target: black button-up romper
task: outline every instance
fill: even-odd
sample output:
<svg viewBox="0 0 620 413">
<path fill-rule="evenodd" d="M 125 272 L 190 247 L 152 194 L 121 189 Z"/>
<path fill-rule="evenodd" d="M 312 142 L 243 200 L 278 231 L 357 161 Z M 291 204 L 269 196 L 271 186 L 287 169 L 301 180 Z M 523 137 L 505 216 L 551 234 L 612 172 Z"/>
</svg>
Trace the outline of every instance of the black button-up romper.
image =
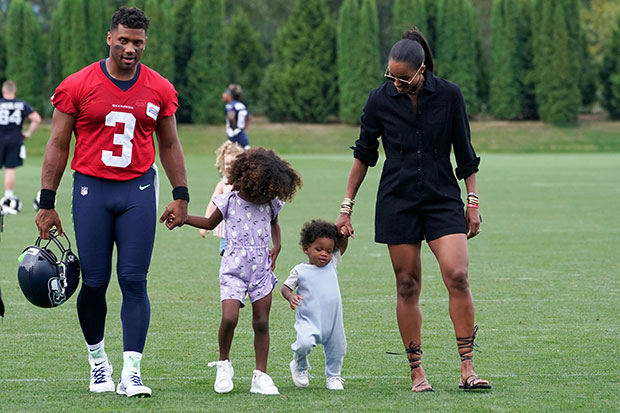
<svg viewBox="0 0 620 413">
<path fill-rule="evenodd" d="M 417 99 L 418 113 L 413 113 L 413 106 L 409 97 L 398 93 L 392 82 L 387 82 L 370 92 L 361 120 L 360 135 L 353 148 L 355 157 L 369 166 L 375 166 L 378 159 L 379 139 L 381 136 L 386 156 L 377 195 L 375 222 L 375 242 L 390 244 L 412 244 L 426 238 L 427 242 L 451 233 L 467 233 L 466 224 L 460 190 L 456 178 L 463 179 L 476 172 L 480 161 L 471 145 L 469 125 L 463 95 L 456 84 L 435 76 L 426 70 L 424 86 Z M 449 156 L 453 147 L 457 164 L 455 178 Z"/>
</svg>

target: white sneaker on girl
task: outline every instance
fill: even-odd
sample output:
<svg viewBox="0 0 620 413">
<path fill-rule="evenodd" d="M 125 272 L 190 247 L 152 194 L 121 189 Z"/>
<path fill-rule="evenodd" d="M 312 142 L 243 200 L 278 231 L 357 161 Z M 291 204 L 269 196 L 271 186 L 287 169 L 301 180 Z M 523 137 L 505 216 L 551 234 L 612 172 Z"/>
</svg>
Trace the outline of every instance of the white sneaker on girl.
<svg viewBox="0 0 620 413">
<path fill-rule="evenodd" d="M 216 393 L 227 393 L 233 390 L 234 386 L 232 381 L 234 374 L 234 370 L 230 361 L 228 360 L 218 360 L 220 361 L 208 362 L 208 367 L 217 367 L 216 379 L 214 385 L 214 389 Z"/>
<path fill-rule="evenodd" d="M 250 392 L 253 393 L 268 395 L 278 395 L 280 394 L 271 377 L 267 374 L 258 370 L 254 370 L 253 373 L 252 382 Z"/>
</svg>

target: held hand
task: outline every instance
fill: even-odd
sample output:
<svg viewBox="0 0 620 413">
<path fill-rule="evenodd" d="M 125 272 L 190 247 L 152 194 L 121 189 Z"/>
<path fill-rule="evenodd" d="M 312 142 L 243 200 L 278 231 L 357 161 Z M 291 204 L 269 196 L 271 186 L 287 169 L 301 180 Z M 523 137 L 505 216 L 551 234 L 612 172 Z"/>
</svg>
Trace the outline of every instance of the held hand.
<svg viewBox="0 0 620 413">
<path fill-rule="evenodd" d="M 184 225 L 186 221 L 188 216 L 187 209 L 188 202 L 181 199 L 174 200 L 168 204 L 164 212 L 160 218 L 160 224 L 165 222 L 167 227 L 171 230 L 176 227 L 180 227 Z"/>
<path fill-rule="evenodd" d="M 478 235 L 481 231 L 480 227 L 481 219 L 478 208 L 468 207 L 466 211 L 466 219 L 468 231 L 467 238 L 470 239 Z"/>
<path fill-rule="evenodd" d="M 166 220 L 165 224 L 168 229 L 171 230 L 175 227 L 175 222 L 176 218 L 174 214 L 170 214 Z"/>
<path fill-rule="evenodd" d="M 39 237 L 43 239 L 49 239 L 49 231 L 54 227 L 56 227 L 58 234 L 62 236 L 64 233 L 62 227 L 61 221 L 55 209 L 40 209 L 37 214 L 35 218 L 35 223 L 38 229 L 39 233 Z"/>
<path fill-rule="evenodd" d="M 205 238 L 206 236 L 209 232 L 209 230 L 204 229 L 200 229 L 199 231 L 202 238 Z"/>
<path fill-rule="evenodd" d="M 337 219 L 335 224 L 339 231 L 342 236 L 347 237 L 355 238 L 354 235 L 354 230 L 352 226 L 351 220 L 351 216 L 348 214 L 341 213 Z"/>
<path fill-rule="evenodd" d="M 290 308 L 295 311 L 300 304 L 300 300 L 303 300 L 303 297 L 297 294 L 294 294 L 290 296 L 289 301 Z"/>
<path fill-rule="evenodd" d="M 275 246 L 270 250 L 269 255 L 270 259 L 271 257 L 271 270 L 275 272 L 276 265 L 276 261 L 281 249 L 281 246 L 277 245 L 279 246 Z"/>
</svg>

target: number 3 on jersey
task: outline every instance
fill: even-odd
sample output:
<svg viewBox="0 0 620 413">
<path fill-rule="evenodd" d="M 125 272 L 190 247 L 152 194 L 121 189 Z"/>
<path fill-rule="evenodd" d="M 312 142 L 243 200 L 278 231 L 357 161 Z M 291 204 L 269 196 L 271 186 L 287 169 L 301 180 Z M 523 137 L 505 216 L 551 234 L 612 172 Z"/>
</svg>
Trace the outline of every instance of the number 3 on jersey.
<svg viewBox="0 0 620 413">
<path fill-rule="evenodd" d="M 132 151 L 133 145 L 131 141 L 134 137 L 136 119 L 132 113 L 112 111 L 106 117 L 105 126 L 115 127 L 119 123 L 123 123 L 124 125 L 123 133 L 114 133 L 113 145 L 120 145 L 122 148 L 122 154 L 119 156 L 115 156 L 111 150 L 102 150 L 101 161 L 107 166 L 124 168 L 130 165 L 132 157 Z"/>
</svg>

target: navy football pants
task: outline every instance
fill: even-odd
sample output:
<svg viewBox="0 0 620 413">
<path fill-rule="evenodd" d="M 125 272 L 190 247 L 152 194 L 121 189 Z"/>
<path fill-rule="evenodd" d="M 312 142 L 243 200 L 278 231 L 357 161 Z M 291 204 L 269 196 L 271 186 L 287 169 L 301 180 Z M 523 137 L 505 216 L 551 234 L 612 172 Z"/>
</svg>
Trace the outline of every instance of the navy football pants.
<svg viewBox="0 0 620 413">
<path fill-rule="evenodd" d="M 147 295 L 146 280 L 151 258 L 155 233 L 156 220 L 157 174 L 152 167 L 143 176 L 127 181 L 115 181 L 91 177 L 75 172 L 73 194 L 73 215 L 78 254 L 81 265 L 83 281 L 77 302 L 78 317 L 87 344 L 97 344 L 103 339 L 107 309 L 105 295 L 111 277 L 112 255 L 114 244 L 117 250 L 117 275 L 122 294 L 121 318 L 123 329 L 124 351 L 143 352 L 150 319 L 150 303 Z"/>
</svg>

